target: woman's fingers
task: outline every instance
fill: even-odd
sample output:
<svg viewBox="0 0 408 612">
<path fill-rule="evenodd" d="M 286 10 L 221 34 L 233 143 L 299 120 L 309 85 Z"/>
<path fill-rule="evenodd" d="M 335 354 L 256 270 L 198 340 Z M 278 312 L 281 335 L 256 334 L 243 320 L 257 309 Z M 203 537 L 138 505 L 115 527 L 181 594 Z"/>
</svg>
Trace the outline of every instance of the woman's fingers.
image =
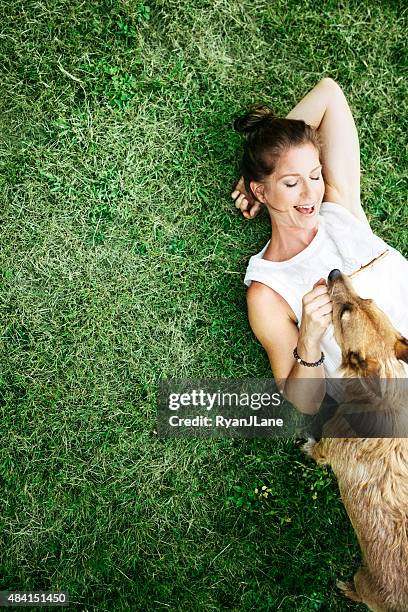
<svg viewBox="0 0 408 612">
<path fill-rule="evenodd" d="M 242 175 L 237 183 L 236 182 L 235 189 L 239 192 L 245 192 L 245 184 L 243 176 Z"/>
<path fill-rule="evenodd" d="M 235 206 L 244 210 L 246 210 L 249 205 L 249 199 L 246 195 L 245 193 L 242 193 L 235 191 L 234 194 L 239 194 L 234 198 L 235 200 Z"/>
<path fill-rule="evenodd" d="M 302 320 L 300 329 L 300 333 L 303 337 L 315 340 L 319 342 L 330 324 L 332 319 L 332 311 L 333 307 L 325 279 L 321 277 L 313 286 L 312 290 L 305 294 L 302 299 Z"/>
<path fill-rule="evenodd" d="M 328 302 L 328 303 L 323 305 L 319 308 L 317 309 L 317 313 L 322 316 L 331 314 L 333 309 L 332 306 L 332 302 Z"/>
<path fill-rule="evenodd" d="M 241 194 L 236 198 L 235 203 L 236 208 L 240 208 L 242 212 L 248 209 L 249 203 L 248 199 L 246 198 L 245 194 Z"/>
<path fill-rule="evenodd" d="M 246 218 L 253 218 L 260 212 L 261 208 L 261 203 L 254 201 L 248 199 L 245 194 L 240 194 L 235 201 L 235 205 L 237 209 L 240 209 L 243 214 Z"/>
<path fill-rule="evenodd" d="M 255 203 L 251 206 L 249 213 L 250 211 L 250 214 L 251 218 L 255 217 L 260 211 L 262 206 L 261 203 L 257 202 L 253 202 Z"/>
<path fill-rule="evenodd" d="M 251 219 L 255 217 L 259 212 L 261 208 L 261 206 L 259 203 L 255 202 L 254 204 L 246 206 L 244 202 L 241 208 L 241 210 L 245 218 Z"/>
<path fill-rule="evenodd" d="M 313 310 L 316 310 L 323 306 L 327 304 L 331 304 L 331 302 L 330 297 L 326 294 L 322 294 L 324 295 L 317 296 L 311 303 L 312 307 L 313 305 Z"/>
<path fill-rule="evenodd" d="M 323 279 L 321 279 L 315 283 L 312 290 L 303 297 L 303 306 L 305 315 L 312 321 L 321 325 L 322 323 L 326 328 L 331 319 L 332 307 L 332 302 L 328 292 L 326 284 Z"/>
<path fill-rule="evenodd" d="M 303 296 L 303 303 L 305 306 L 310 303 L 314 301 L 317 297 L 322 296 L 327 296 L 329 299 L 329 296 L 326 285 L 315 285 L 313 289 L 309 292 Z"/>
<path fill-rule="evenodd" d="M 318 321 L 322 315 L 329 314 L 332 310 L 332 303 L 327 301 L 323 302 L 319 301 L 320 302 L 314 302 L 308 305 L 304 308 L 304 312 L 307 317 L 314 321 Z"/>
<path fill-rule="evenodd" d="M 236 209 L 240 209 L 244 217 L 248 219 L 254 218 L 258 214 L 261 209 L 262 205 L 260 202 L 256 201 L 246 193 L 244 181 L 242 177 L 241 178 L 230 195 L 235 202 Z"/>
</svg>

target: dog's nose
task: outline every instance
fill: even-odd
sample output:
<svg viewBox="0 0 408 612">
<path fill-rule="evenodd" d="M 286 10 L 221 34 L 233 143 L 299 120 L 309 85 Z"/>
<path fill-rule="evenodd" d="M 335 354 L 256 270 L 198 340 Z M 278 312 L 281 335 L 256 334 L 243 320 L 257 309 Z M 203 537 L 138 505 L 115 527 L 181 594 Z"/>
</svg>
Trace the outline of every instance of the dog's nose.
<svg viewBox="0 0 408 612">
<path fill-rule="evenodd" d="M 340 270 L 336 269 L 334 269 L 329 273 L 328 278 L 328 280 L 331 282 L 335 281 L 341 274 Z"/>
</svg>

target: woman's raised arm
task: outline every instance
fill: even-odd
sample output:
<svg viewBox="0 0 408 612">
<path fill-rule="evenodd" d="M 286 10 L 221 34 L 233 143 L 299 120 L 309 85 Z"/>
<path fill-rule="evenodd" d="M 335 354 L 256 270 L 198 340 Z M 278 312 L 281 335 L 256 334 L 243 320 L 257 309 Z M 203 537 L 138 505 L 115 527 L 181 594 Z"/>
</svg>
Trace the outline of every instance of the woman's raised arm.
<svg viewBox="0 0 408 612">
<path fill-rule="evenodd" d="M 344 94 L 340 86 L 332 78 L 324 78 L 293 108 L 286 117 L 290 119 L 301 119 L 313 127 L 317 128 L 322 144 L 322 155 L 323 175 L 325 183 L 325 192 L 323 201 L 331 201 L 342 205 L 358 218 L 368 224 L 367 218 L 361 205 L 360 196 L 360 152 L 358 134 L 352 114 Z"/>
</svg>

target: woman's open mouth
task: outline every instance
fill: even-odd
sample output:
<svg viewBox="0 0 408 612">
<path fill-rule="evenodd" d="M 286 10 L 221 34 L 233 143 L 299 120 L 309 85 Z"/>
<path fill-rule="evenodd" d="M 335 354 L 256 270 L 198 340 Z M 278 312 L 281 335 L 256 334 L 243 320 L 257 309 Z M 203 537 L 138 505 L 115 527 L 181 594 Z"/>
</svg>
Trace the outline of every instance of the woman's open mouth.
<svg viewBox="0 0 408 612">
<path fill-rule="evenodd" d="M 294 207 L 300 214 L 305 215 L 311 215 L 314 213 L 315 207 L 316 206 L 312 205 L 310 206 L 296 206 Z"/>
</svg>

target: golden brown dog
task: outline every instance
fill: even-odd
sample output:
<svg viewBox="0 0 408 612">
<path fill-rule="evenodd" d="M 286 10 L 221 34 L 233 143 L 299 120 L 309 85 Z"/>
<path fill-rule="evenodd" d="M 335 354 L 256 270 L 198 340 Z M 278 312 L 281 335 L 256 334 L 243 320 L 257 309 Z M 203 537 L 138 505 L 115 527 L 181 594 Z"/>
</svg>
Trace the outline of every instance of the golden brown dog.
<svg viewBox="0 0 408 612">
<path fill-rule="evenodd" d="M 309 441 L 304 448 L 319 464 L 330 464 L 338 480 L 341 496 L 358 539 L 363 554 L 363 564 L 350 583 L 338 583 L 339 588 L 352 600 L 365 603 L 374 612 L 408 612 L 408 437 L 340 437 L 334 438 L 323 438 L 318 442 Z M 385 415 L 391 415 L 393 424 L 398 424 L 407 414 L 408 397 L 404 391 L 407 387 L 401 379 L 406 377 L 403 361 L 408 362 L 408 342 L 392 325 L 388 318 L 372 301 L 360 298 L 355 292 L 349 279 L 336 269 L 329 274 L 328 285 L 333 304 L 333 322 L 336 340 L 342 351 L 341 375 L 346 378 L 345 399 L 329 428 L 340 427 L 348 412 L 350 394 L 358 396 L 362 388 L 366 388 L 370 401 L 362 408 L 363 416 L 380 408 Z"/>
</svg>

